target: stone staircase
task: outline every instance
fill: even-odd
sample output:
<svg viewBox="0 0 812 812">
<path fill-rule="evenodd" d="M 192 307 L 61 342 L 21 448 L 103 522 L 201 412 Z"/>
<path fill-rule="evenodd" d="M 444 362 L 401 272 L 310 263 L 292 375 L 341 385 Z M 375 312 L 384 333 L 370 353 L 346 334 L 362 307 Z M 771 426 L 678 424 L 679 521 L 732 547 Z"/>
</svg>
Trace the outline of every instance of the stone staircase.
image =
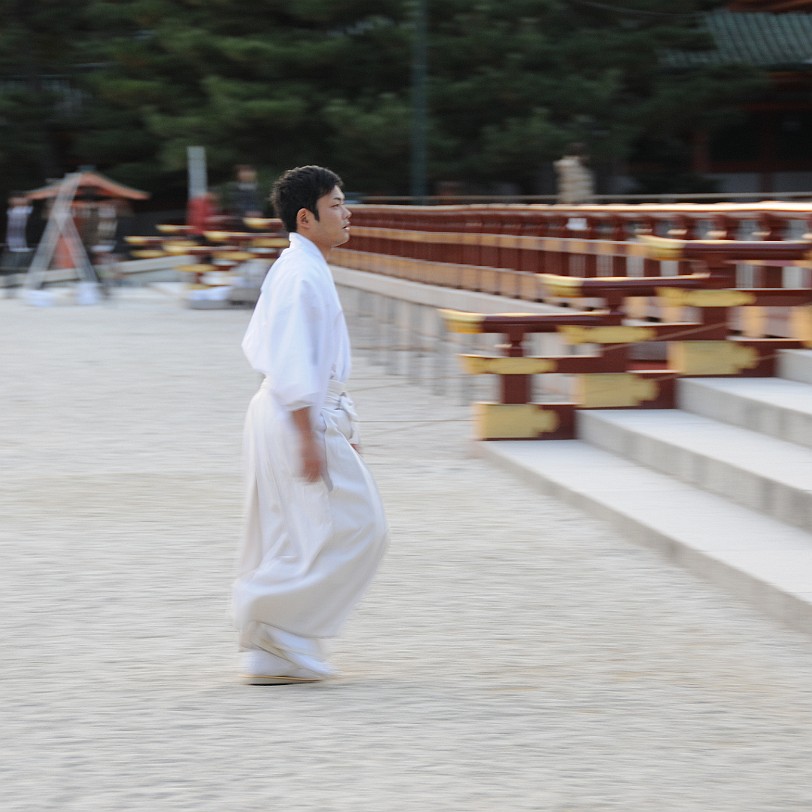
<svg viewBox="0 0 812 812">
<path fill-rule="evenodd" d="M 625 537 L 656 549 L 670 559 L 711 580 L 799 630 L 812 631 L 812 351 L 782 351 L 777 378 L 693 378 L 678 383 L 678 410 L 584 410 L 578 413 L 578 441 L 507 441 L 478 443 L 480 454 L 520 474 L 534 485 L 615 526 Z"/>
</svg>

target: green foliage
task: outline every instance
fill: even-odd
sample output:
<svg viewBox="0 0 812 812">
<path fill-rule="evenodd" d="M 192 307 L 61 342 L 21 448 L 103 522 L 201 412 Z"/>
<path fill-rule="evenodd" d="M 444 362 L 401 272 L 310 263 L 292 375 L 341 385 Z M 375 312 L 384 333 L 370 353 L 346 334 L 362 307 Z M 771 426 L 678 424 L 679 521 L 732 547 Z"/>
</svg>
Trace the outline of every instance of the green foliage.
<svg viewBox="0 0 812 812">
<path fill-rule="evenodd" d="M 79 122 L 82 100 L 75 83 L 71 83 L 67 75 L 86 70 L 85 55 L 80 43 L 84 30 L 84 5 L 63 4 L 57 0 L 41 0 L 35 3 L 18 0 L 0 0 L 0 85 L 0 193 L 7 194 L 11 191 L 41 184 L 49 177 L 59 174 L 65 157 L 64 145 Z"/>
<path fill-rule="evenodd" d="M 569 141 L 586 142 L 596 163 L 608 164 L 629 157 L 641 137 L 667 129 L 673 138 L 685 137 L 694 126 L 712 126 L 753 87 L 753 72 L 739 68 L 737 73 L 706 70 L 676 77 L 658 68 L 663 50 L 707 46 L 705 36 L 697 27 L 698 18 L 689 14 L 701 5 L 687 0 L 669 4 L 667 13 L 660 2 L 641 0 L 590 2 L 503 3 L 482 1 L 437 0 L 432 4 L 435 47 L 432 51 L 432 97 L 451 138 L 436 170 L 454 177 L 486 178 L 494 173 L 529 190 L 539 166 L 553 161 Z"/>
<path fill-rule="evenodd" d="M 337 169 L 350 190 L 383 193 L 408 193 L 412 122 L 411 82 L 415 0 L 262 0 L 250 5 L 234 0 L 88 0 L 84 2 L 0 0 L 3 19 L 13 21 L 0 31 L 0 165 L 9 184 L 32 186 L 81 164 L 93 164 L 124 183 L 182 198 L 187 147 L 205 146 L 212 184 L 230 181 L 235 163 L 253 163 L 268 179 L 291 165 L 320 161 Z M 709 69 L 676 76 L 658 67 L 663 51 L 706 47 L 695 12 L 716 4 L 699 0 L 587 0 L 428 0 L 428 148 L 430 181 L 457 180 L 483 186 L 508 180 L 532 192 L 539 173 L 572 139 L 587 142 L 597 163 L 624 160 L 643 142 L 679 143 L 695 126 L 712 128 L 723 122 L 742 94 L 760 91 L 753 71 Z M 66 103 L 67 85 L 83 94 L 80 107 Z M 44 79 L 59 76 L 62 85 Z"/>
<path fill-rule="evenodd" d="M 331 152 L 341 156 L 341 165 L 347 167 L 349 171 L 342 170 L 342 177 L 356 190 L 382 194 L 404 188 L 404 177 L 408 172 L 410 148 L 410 106 L 407 99 L 395 93 L 383 93 L 378 96 L 355 102 L 337 98 L 328 102 L 325 111 L 332 132 L 328 146 Z"/>
</svg>

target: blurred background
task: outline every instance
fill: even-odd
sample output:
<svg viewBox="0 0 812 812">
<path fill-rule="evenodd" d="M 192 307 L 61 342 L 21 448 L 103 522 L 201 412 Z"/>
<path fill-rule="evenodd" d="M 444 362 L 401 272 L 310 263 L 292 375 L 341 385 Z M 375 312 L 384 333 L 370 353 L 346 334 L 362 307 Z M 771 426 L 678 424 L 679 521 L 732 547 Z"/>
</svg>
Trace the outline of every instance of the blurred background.
<svg viewBox="0 0 812 812">
<path fill-rule="evenodd" d="M 693 0 L 261 0 L 247 5 L 239 0 L 3 0 L 0 33 L 0 182 L 6 195 L 32 189 L 81 168 L 92 168 L 117 181 L 150 193 L 146 207 L 156 211 L 183 210 L 187 199 L 187 149 L 204 147 L 210 186 L 226 188 L 239 164 L 255 166 L 262 191 L 282 169 L 304 163 L 325 163 L 340 172 L 352 199 L 422 199 L 472 195 L 554 196 L 554 162 L 573 141 L 584 145 L 594 173 L 598 200 L 632 195 L 755 194 L 765 197 L 812 190 L 812 15 L 805 0 L 741 0 L 735 4 Z"/>
</svg>

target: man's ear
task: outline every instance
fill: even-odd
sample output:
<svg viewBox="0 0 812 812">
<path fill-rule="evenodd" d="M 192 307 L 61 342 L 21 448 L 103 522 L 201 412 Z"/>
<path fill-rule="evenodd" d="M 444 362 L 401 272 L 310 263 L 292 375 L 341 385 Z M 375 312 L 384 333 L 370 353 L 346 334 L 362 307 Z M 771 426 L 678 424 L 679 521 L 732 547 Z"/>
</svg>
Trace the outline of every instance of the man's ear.
<svg viewBox="0 0 812 812">
<path fill-rule="evenodd" d="M 303 207 L 297 212 L 296 219 L 297 225 L 300 229 L 303 225 L 306 229 L 309 225 L 312 217 L 312 213 L 307 209 Z"/>
</svg>

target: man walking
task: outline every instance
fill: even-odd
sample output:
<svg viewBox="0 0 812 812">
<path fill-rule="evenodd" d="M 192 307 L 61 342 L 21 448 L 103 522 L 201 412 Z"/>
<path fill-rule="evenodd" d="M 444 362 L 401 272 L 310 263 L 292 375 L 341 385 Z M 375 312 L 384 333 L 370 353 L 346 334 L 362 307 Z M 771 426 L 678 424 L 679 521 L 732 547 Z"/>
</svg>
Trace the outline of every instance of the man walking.
<svg viewBox="0 0 812 812">
<path fill-rule="evenodd" d="M 26 271 L 32 251 L 29 248 L 27 240 L 27 231 L 28 221 L 32 211 L 31 205 L 24 196 L 16 194 L 9 197 L 9 207 L 7 211 L 7 224 L 5 248 L 0 265 L 3 270 L 11 274 L 17 273 L 21 274 Z"/>
<path fill-rule="evenodd" d="M 248 408 L 245 427 L 245 454 L 247 470 L 246 526 L 233 595 L 234 615 L 244 659 L 244 680 L 250 684 L 284 684 L 322 680 L 334 673 L 326 661 L 322 641 L 335 636 L 373 578 L 386 545 L 388 529 L 377 488 L 359 454 L 357 416 L 344 387 L 351 371 L 350 345 L 343 313 L 327 260 L 333 248 L 348 241 L 350 213 L 346 207 L 339 177 L 323 167 L 305 166 L 290 170 L 277 180 L 271 197 L 275 212 L 290 234 L 290 244 L 268 273 L 242 345 L 251 366 L 266 377 Z"/>
</svg>

